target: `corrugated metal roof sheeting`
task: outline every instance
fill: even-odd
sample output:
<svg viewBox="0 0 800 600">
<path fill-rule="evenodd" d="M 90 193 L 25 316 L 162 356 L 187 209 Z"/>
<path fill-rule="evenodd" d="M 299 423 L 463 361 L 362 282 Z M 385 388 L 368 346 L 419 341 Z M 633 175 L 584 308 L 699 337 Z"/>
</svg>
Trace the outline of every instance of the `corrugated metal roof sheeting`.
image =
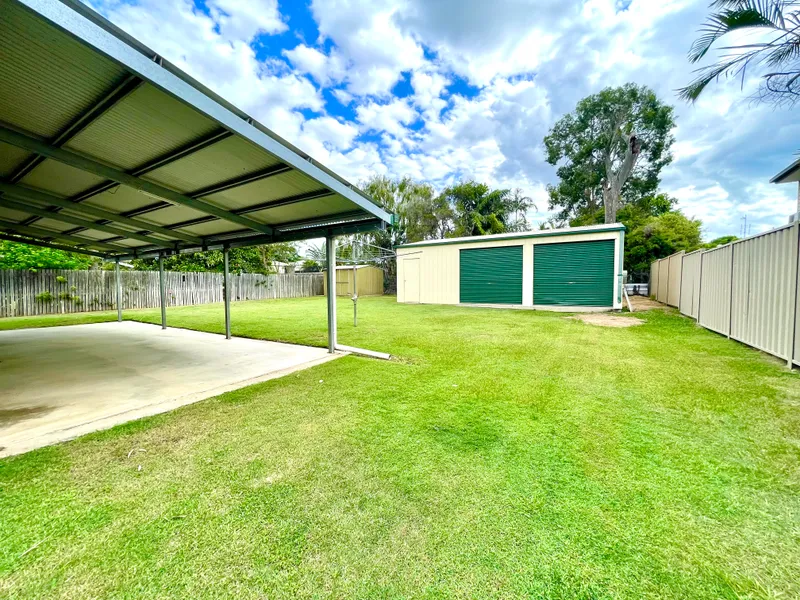
<svg viewBox="0 0 800 600">
<path fill-rule="evenodd" d="M 0 142 L 0 177 L 9 177 L 30 154 L 25 150 L 6 144 Z"/>
<path fill-rule="evenodd" d="M 151 172 L 143 177 L 180 191 L 189 192 L 204 188 L 269 167 L 279 162 L 275 157 L 245 140 L 237 137 L 230 137 Z"/>
<path fill-rule="evenodd" d="M 218 219 L 216 220 L 181 228 L 180 230 L 190 234 L 204 236 L 220 234 L 242 230 L 242 226 L 238 224 Z M 255 235 L 258 233 L 248 230 L 244 235 Z"/>
<path fill-rule="evenodd" d="M 248 217 L 263 223 L 273 225 L 315 218 L 338 213 L 352 212 L 352 204 L 341 196 L 333 195 L 318 199 L 313 202 L 308 202 L 247 213 Z"/>
<path fill-rule="evenodd" d="M 727 245 L 702 253 L 702 282 L 698 322 L 703 326 L 723 335 L 729 335 L 730 329 L 731 275 L 731 259 L 733 250 L 731 245 Z"/>
<path fill-rule="evenodd" d="M 107 191 L 87 199 L 80 203 L 93 206 L 114 212 L 121 213 L 133 210 L 159 202 L 160 200 L 128 187 L 124 186 L 117 186 Z"/>
<path fill-rule="evenodd" d="M 680 306 L 679 308 L 681 313 L 696 319 L 698 315 L 698 311 L 700 295 L 700 269 L 703 250 L 699 250 L 684 255 L 682 265 L 682 274 L 680 282 Z"/>
<path fill-rule="evenodd" d="M 777 230 L 733 244 L 733 293 L 731 305 L 731 325 L 730 334 L 732 338 L 784 359 L 789 359 L 792 342 L 792 326 L 795 309 L 794 301 L 796 284 L 798 232 L 797 225 Z"/>
<path fill-rule="evenodd" d="M 3 207 L 0 207 L 0 219 L 11 221 L 16 221 L 18 222 L 23 220 L 30 216 L 30 213 L 27 213 L 12 209 Z"/>
<path fill-rule="evenodd" d="M 46 159 L 20 181 L 24 185 L 53 193 L 58 196 L 72 196 L 101 183 L 106 180 L 102 178 L 54 160 Z"/>
<path fill-rule="evenodd" d="M 72 121 L 91 107 L 125 75 L 124 71 L 111 61 L 79 43 L 66 34 L 56 30 L 31 14 L 13 0 L 0 0 L 0 57 L 0 104 L 3 108 L 3 120 L 26 130 L 48 138 L 54 137 Z"/>
<path fill-rule="evenodd" d="M 213 121 L 154 87 L 148 84 L 141 85 L 73 138 L 65 147 L 126 170 L 132 170 L 156 158 L 166 154 L 219 128 Z"/>
<path fill-rule="evenodd" d="M 321 190 L 320 184 L 302 173 L 295 171 L 290 171 L 285 173 L 204 197 L 204 200 L 228 209 L 238 209 L 303 193 Z M 293 205 L 297 208 L 301 205 Z"/>
<path fill-rule="evenodd" d="M 138 220 L 158 225 L 168 225 L 189 220 L 209 216 L 204 213 L 188 207 L 179 205 L 173 205 L 151 212 L 134 217 Z M 152 203 L 158 200 L 150 199 Z"/>
</svg>

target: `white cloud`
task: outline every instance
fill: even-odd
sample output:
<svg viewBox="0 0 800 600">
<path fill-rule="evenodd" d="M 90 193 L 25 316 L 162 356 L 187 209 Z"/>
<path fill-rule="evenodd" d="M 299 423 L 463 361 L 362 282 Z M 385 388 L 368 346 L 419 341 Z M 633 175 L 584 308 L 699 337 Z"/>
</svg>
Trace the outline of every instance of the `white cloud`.
<svg viewBox="0 0 800 600">
<path fill-rule="evenodd" d="M 405 126 L 412 124 L 419 116 L 407 101 L 399 99 L 387 103 L 369 102 L 356 108 L 357 119 L 362 125 L 363 131 L 386 132 L 395 136 L 403 135 L 406 131 Z"/>
<path fill-rule="evenodd" d="M 545 185 L 555 181 L 555 168 L 545 162 L 541 141 L 553 123 L 585 96 L 606 87 L 632 81 L 652 87 L 662 100 L 676 106 L 675 162 L 663 172 L 662 189 L 675 195 L 686 214 L 703 219 L 707 237 L 738 232 L 745 213 L 755 230 L 781 224 L 794 209 L 794 186 L 770 186 L 767 179 L 793 160 L 800 137 L 800 118 L 793 112 L 750 105 L 746 98 L 756 81 L 715 83 L 694 106 L 679 101 L 674 92 L 693 78 L 686 53 L 708 12 L 707 2 L 695 0 L 632 0 L 625 10 L 618 0 L 321 0 L 280 4 L 275 0 L 207 0 L 205 13 L 187 0 L 95 0 L 118 25 L 325 164 L 356 182 L 376 173 L 412 176 L 442 186 L 458 179 L 475 178 L 496 186 L 519 187 L 539 204 L 539 217 L 548 216 Z M 295 11 L 310 11 L 320 35 L 291 30 Z M 255 52 L 264 36 L 283 34 L 281 47 L 266 58 Z M 473 87 L 459 95 L 451 88 L 465 80 Z M 392 97 L 392 89 L 404 89 L 403 98 Z M 324 100 L 332 95 L 346 108 Z"/>
</svg>

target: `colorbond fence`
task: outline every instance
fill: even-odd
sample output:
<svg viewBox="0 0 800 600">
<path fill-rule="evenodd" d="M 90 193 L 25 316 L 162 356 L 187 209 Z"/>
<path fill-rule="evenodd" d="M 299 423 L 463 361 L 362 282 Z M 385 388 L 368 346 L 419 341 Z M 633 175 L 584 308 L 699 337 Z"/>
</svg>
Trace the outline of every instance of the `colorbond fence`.
<svg viewBox="0 0 800 600">
<path fill-rule="evenodd" d="M 12 270 L 0 270 L 0 317 L 84 312 L 115 309 L 115 272 L 99 270 L 84 271 L 44 270 L 35 272 Z M 323 294 L 323 273 L 301 273 L 297 274 L 265 275 L 255 274 L 230 275 L 232 301 L 316 296 Z M 223 277 L 222 273 L 165 272 L 167 306 L 203 304 L 223 301 Z M 160 307 L 159 273 L 144 271 L 121 271 L 123 309 Z"/>
<path fill-rule="evenodd" d="M 800 276 L 798 256 L 800 252 L 800 224 L 794 223 L 768 232 L 707 251 L 699 251 L 681 256 L 680 277 L 676 282 L 673 259 L 676 255 L 653 263 L 650 273 L 657 273 L 658 287 L 657 299 L 666 298 L 673 299 L 673 289 L 677 295 L 681 313 L 696 319 L 704 327 L 783 359 L 790 364 L 800 364 L 800 337 L 797 330 L 800 323 L 800 304 L 797 299 Z"/>
</svg>

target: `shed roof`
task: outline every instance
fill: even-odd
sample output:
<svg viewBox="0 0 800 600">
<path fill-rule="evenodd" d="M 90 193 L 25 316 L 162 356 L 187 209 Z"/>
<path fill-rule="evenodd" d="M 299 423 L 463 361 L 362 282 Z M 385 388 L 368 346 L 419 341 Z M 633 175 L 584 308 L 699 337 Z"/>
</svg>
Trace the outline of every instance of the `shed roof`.
<svg viewBox="0 0 800 600">
<path fill-rule="evenodd" d="M 623 231 L 627 228 L 621 223 L 608 224 L 533 231 L 529 231 L 478 236 L 473 236 L 422 241 L 397 246 L 401 248 L 408 248 L 452 244 L 479 243 L 489 241 L 519 239 L 582 234 L 617 231 Z"/>
<path fill-rule="evenodd" d="M 381 228 L 392 218 L 367 195 L 305 154 L 79 2 L 71 0 L 0 0 L 0 175 L 0 238 L 58 247 L 111 258 L 295 240 Z"/>
</svg>

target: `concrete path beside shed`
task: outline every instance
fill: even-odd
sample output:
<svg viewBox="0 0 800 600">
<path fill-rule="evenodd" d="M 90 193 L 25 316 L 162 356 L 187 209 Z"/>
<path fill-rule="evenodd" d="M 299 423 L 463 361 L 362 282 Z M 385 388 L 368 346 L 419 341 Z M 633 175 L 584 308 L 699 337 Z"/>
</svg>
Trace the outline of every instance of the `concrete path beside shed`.
<svg viewBox="0 0 800 600">
<path fill-rule="evenodd" d="M 326 349 L 241 338 L 226 340 L 223 336 L 181 329 L 163 329 L 155 325 L 127 321 L 110 323 L 4 331 L 0 332 L 0 457 L 21 453 L 135 419 L 163 412 L 235 389 L 297 371 L 342 356 L 329 354 Z"/>
</svg>

